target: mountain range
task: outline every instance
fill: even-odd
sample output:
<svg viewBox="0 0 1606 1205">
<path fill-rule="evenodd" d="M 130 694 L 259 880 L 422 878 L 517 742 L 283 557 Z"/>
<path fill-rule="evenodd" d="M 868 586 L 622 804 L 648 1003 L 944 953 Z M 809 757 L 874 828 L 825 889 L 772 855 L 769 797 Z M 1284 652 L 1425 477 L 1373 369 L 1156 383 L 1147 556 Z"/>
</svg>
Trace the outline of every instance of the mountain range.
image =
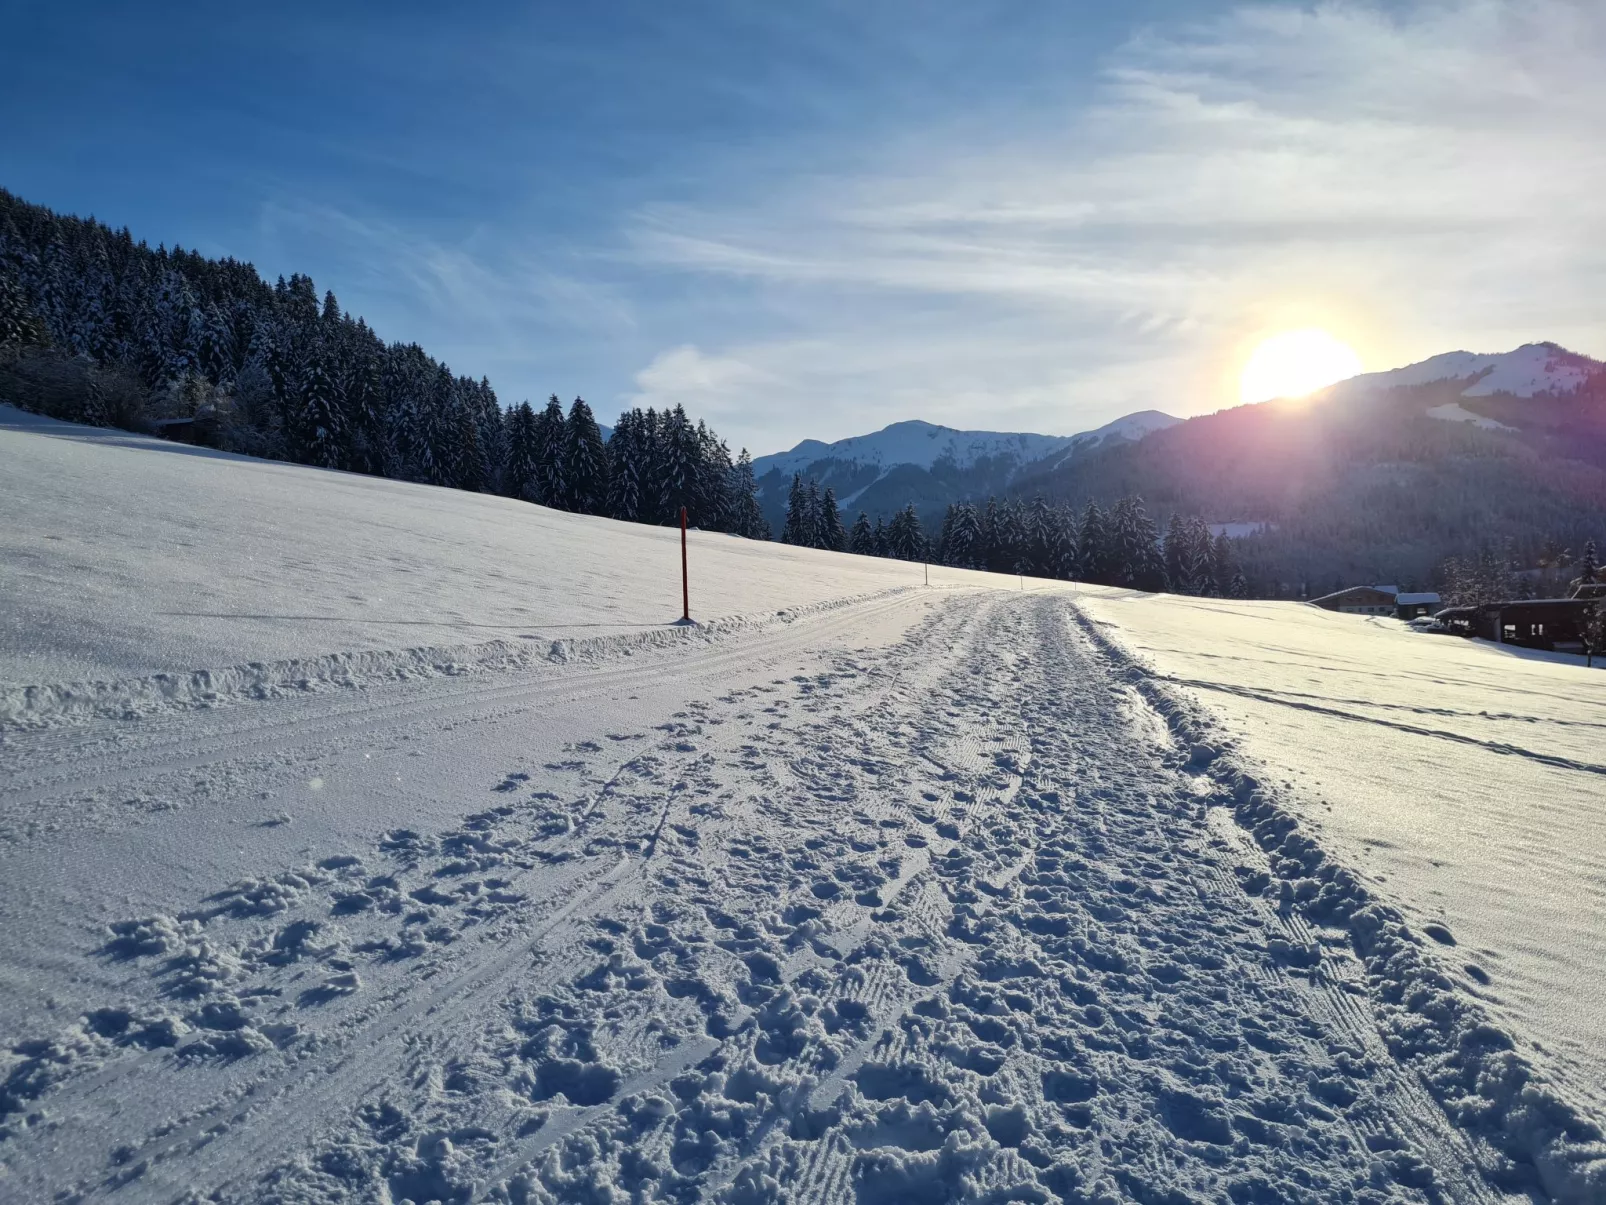
<svg viewBox="0 0 1606 1205">
<path fill-rule="evenodd" d="M 950 501 L 1004 493 L 1025 470 L 1063 463 L 1067 458 L 1105 446 L 1131 442 L 1182 421 L 1161 411 L 1149 410 L 1126 415 L 1097 429 L 1068 436 L 960 430 L 914 419 L 895 423 L 873 433 L 827 443 L 809 438 L 785 452 L 760 457 L 753 461 L 759 499 L 774 529 L 781 529 L 788 490 L 794 473 L 835 491 L 840 506 L 848 513 L 886 514 L 912 503 L 923 516 L 939 515 Z"/>
<path fill-rule="evenodd" d="M 1239 406 L 1182 421 L 1154 410 L 1127 416 L 1094 431 L 1066 437 L 964 430 L 911 421 L 831 444 L 812 441 L 755 462 L 763 504 L 777 530 L 793 472 L 834 488 L 846 513 L 888 514 L 912 502 L 929 528 L 951 501 L 1036 492 L 1073 506 L 1138 494 L 1158 520 L 1182 512 L 1239 534 L 1240 557 L 1260 592 L 1290 594 L 1371 580 L 1429 586 L 1441 560 L 1491 547 L 1520 566 L 1536 562 L 1545 546 L 1578 550 L 1586 540 L 1606 538 L 1606 365 L 1550 343 L 1532 343 L 1498 355 L 1455 351 L 1398 369 L 1358 376 L 1306 397 Z"/>
</svg>

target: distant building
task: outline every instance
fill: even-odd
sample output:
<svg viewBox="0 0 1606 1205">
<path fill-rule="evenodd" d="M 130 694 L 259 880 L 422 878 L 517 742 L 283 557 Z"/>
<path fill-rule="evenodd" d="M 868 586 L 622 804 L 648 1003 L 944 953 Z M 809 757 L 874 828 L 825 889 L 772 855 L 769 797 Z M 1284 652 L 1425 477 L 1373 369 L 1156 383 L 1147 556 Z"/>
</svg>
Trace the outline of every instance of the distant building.
<svg viewBox="0 0 1606 1205">
<path fill-rule="evenodd" d="M 1357 614 L 1380 615 L 1392 615 L 1396 613 L 1399 590 L 1394 586 L 1355 586 L 1310 600 L 1312 605 L 1333 611 Z"/>
<path fill-rule="evenodd" d="M 1437 619 L 1451 632 L 1465 636 L 1474 636 L 1495 642 L 1548 650 L 1583 652 L 1582 627 L 1586 612 L 1596 601 L 1588 596 L 1565 599 L 1521 600 L 1452 608 L 1438 612 Z"/>
<path fill-rule="evenodd" d="M 1401 592 L 1396 595 L 1395 600 L 1397 618 L 1408 621 L 1422 616 L 1431 615 L 1440 610 L 1441 604 L 1440 594 L 1433 592 Z"/>
</svg>

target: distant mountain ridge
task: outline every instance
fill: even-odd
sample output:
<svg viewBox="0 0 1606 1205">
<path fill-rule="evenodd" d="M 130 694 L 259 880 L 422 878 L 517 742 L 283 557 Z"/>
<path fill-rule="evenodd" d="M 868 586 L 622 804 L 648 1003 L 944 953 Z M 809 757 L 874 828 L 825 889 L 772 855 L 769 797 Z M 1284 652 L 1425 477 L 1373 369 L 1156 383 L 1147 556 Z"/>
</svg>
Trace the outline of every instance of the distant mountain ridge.
<svg viewBox="0 0 1606 1205">
<path fill-rule="evenodd" d="M 1241 561 L 1256 593 L 1323 592 L 1359 581 L 1400 581 L 1406 588 L 1432 586 L 1435 567 L 1447 556 L 1470 556 L 1485 548 L 1520 568 L 1536 566 L 1547 547 L 1580 551 L 1587 539 L 1606 540 L 1606 365 L 1551 343 L 1531 343 L 1497 355 L 1454 351 L 1397 369 L 1358 376 L 1306 397 L 1239 406 L 1186 420 L 1137 441 L 1108 445 L 1064 462 L 1032 465 L 1012 482 L 1011 491 L 1105 504 L 1136 493 L 1158 520 L 1173 512 L 1201 517 L 1210 524 L 1258 526 L 1239 542 Z"/>
<path fill-rule="evenodd" d="M 1399 369 L 1359 375 L 1330 388 L 1336 398 L 1364 390 L 1406 388 L 1437 383 L 1467 383 L 1459 392 L 1462 397 L 1566 395 L 1577 392 L 1606 372 L 1606 365 L 1551 342 L 1525 344 L 1508 353 L 1480 354 L 1463 351 L 1444 353 Z"/>
<path fill-rule="evenodd" d="M 797 473 L 835 491 L 843 510 L 887 514 L 913 502 L 925 517 L 960 498 L 1003 492 L 1026 467 L 1047 462 L 1057 463 L 1110 442 L 1128 442 L 1182 421 L 1151 409 L 1127 415 L 1097 429 L 1068 436 L 1052 436 L 1032 433 L 961 430 L 918 420 L 899 421 L 873 433 L 827 443 L 809 438 L 787 451 L 757 458 L 754 462 L 760 500 L 773 526 L 778 530 L 792 476 Z"/>
</svg>

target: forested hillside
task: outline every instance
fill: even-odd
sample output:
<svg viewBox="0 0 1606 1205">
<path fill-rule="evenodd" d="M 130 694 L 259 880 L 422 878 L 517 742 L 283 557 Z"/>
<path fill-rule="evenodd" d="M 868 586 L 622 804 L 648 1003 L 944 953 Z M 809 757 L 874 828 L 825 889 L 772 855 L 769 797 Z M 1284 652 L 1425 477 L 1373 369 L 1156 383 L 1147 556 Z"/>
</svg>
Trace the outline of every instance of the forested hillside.
<svg viewBox="0 0 1606 1205">
<path fill-rule="evenodd" d="M 1466 396 L 1466 381 L 1444 381 L 1390 388 L 1339 387 L 1310 399 L 1238 407 L 1152 433 L 1138 442 L 1105 447 L 1024 473 L 1013 491 L 1072 502 L 1091 498 L 1107 505 L 1122 496 L 1141 495 L 1152 512 L 1198 514 L 1214 524 L 1248 523 L 1264 529 L 1234 544 L 1255 593 L 1288 595 L 1368 581 L 1428 586 L 1447 559 L 1488 551 L 1516 570 L 1541 566 L 1547 549 L 1576 551 L 1606 531 L 1606 376 L 1596 374 L 1585 386 L 1567 394 Z M 1428 415 L 1453 404 L 1471 421 L 1488 416 L 1511 430 Z"/>
<path fill-rule="evenodd" d="M 512 496 L 571 511 L 653 523 L 674 522 L 685 505 L 697 526 L 765 539 L 769 533 L 754 499 L 751 463 L 744 450 L 734 462 L 726 445 L 701 422 L 693 424 L 682 410 L 627 412 L 606 441 L 588 404 L 576 398 L 566 413 L 555 396 L 538 412 L 527 403 L 504 408 L 488 380 L 455 373 L 415 344 L 388 343 L 303 274 L 268 284 L 251 264 L 147 245 L 91 219 L 61 216 L 0 189 L 0 400 L 73 421 L 149 431 L 165 420 L 188 418 L 195 438 L 223 449 L 324 467 Z"/>
</svg>

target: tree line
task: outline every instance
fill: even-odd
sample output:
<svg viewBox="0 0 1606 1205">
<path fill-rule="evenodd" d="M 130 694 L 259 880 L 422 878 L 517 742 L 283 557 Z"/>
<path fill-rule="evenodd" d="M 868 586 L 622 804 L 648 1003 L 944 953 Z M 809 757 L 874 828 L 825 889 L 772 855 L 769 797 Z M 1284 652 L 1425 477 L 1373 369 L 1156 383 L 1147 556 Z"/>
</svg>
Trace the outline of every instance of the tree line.
<svg viewBox="0 0 1606 1205">
<path fill-rule="evenodd" d="M 1044 497 L 989 499 L 980 508 L 968 500 L 949 504 L 937 536 L 928 537 L 912 504 L 885 519 L 862 511 L 845 530 L 834 490 L 796 474 L 791 482 L 781 540 L 795 545 L 1010 574 L 1079 581 L 1150 591 L 1243 598 L 1249 591 L 1225 532 L 1213 537 L 1201 518 L 1172 515 L 1161 533 L 1137 496 L 1122 498 L 1106 511 L 1090 501 L 1080 515 L 1069 507 L 1048 502 Z"/>
<path fill-rule="evenodd" d="M 249 263 L 146 244 L 94 220 L 61 216 L 0 189 L 0 383 L 9 401 L 69 421 L 150 431 L 157 419 L 187 419 L 200 443 L 258 456 L 524 499 L 562 509 L 648 523 L 674 523 L 684 505 L 698 526 L 758 538 L 770 535 L 755 498 L 751 461 L 744 449 L 733 461 L 727 445 L 701 421 L 693 425 L 682 408 L 626 412 L 606 441 L 589 405 L 577 398 L 566 411 L 554 396 L 539 411 L 527 403 L 504 408 L 488 380 L 457 374 L 415 344 L 385 343 L 364 321 L 344 311 L 331 290 L 320 300 L 311 278 L 297 273 L 270 286 Z"/>
</svg>

